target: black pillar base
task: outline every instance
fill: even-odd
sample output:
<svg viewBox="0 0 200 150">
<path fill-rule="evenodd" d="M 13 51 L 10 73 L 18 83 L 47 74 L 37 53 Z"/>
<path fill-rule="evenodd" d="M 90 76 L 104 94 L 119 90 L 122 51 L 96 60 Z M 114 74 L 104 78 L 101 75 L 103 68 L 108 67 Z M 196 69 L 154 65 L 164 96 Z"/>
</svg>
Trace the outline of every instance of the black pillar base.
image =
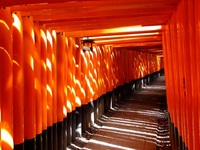
<svg viewBox="0 0 200 150">
<path fill-rule="evenodd" d="M 86 114 L 87 118 L 86 120 L 87 120 L 86 126 L 86 130 L 90 129 L 91 128 L 94 121 L 94 102 L 92 101 L 93 102 L 89 102 L 87 106 L 87 116 Z"/>
<path fill-rule="evenodd" d="M 135 90 L 140 91 L 142 88 L 142 79 L 137 79 L 135 85 Z"/>
<path fill-rule="evenodd" d="M 131 95 L 132 91 L 132 82 L 129 82 L 127 85 L 127 91 L 126 96 L 127 96 Z"/>
<path fill-rule="evenodd" d="M 95 123 L 97 121 L 98 117 L 98 99 L 92 102 L 94 102 L 94 118 L 93 123 Z"/>
<path fill-rule="evenodd" d="M 58 149 L 58 138 L 57 127 L 57 123 L 54 123 L 53 126 L 53 148 L 54 150 Z"/>
<path fill-rule="evenodd" d="M 174 123 L 171 122 L 171 118 L 169 117 L 170 122 L 169 120 L 170 126 L 169 125 L 170 129 L 170 141 L 172 146 L 172 150 L 178 150 L 176 149 L 183 150 L 188 150 L 188 149 L 185 144 L 185 143 L 182 138 L 183 137 L 179 135 L 177 127 L 175 127 Z"/>
<path fill-rule="evenodd" d="M 160 72 L 160 76 L 164 76 L 164 70 L 163 68 Z"/>
<path fill-rule="evenodd" d="M 113 108 L 117 105 L 118 97 L 117 93 L 117 89 L 114 89 L 112 93 L 112 103 L 111 108 Z"/>
<path fill-rule="evenodd" d="M 32 138 L 34 139 L 26 140 L 25 139 L 24 145 L 24 149 L 27 150 L 36 150 L 36 138 Z"/>
<path fill-rule="evenodd" d="M 110 110 L 111 106 L 111 104 L 112 92 L 108 92 L 105 94 L 104 105 L 104 112 L 108 112 L 106 111 Z"/>
<path fill-rule="evenodd" d="M 39 150 L 43 150 L 43 146 L 42 143 L 43 145 L 42 140 L 42 133 L 37 135 L 36 136 L 36 149 Z"/>
<path fill-rule="evenodd" d="M 69 114 L 68 112 L 67 119 L 67 146 L 69 146 L 72 142 L 72 112 L 70 112 Z"/>
<path fill-rule="evenodd" d="M 82 107 L 77 107 L 79 108 L 76 108 L 75 115 L 76 113 L 76 137 L 82 137 Z"/>
<path fill-rule="evenodd" d="M 48 146 L 47 135 L 47 130 L 43 130 L 42 135 L 43 149 L 44 150 L 48 150 Z"/>
<path fill-rule="evenodd" d="M 86 105 L 82 105 L 82 133 L 84 134 L 86 132 L 87 120 L 87 105 L 85 104 Z"/>
<path fill-rule="evenodd" d="M 99 102 L 101 103 L 99 103 L 100 107 L 100 116 L 98 117 L 101 117 L 105 112 L 104 108 L 105 102 L 104 104 L 105 95 L 106 94 L 102 95 Z"/>
<path fill-rule="evenodd" d="M 14 145 L 14 150 L 24 150 L 24 143 L 20 143 L 22 144 L 18 144 Z"/>
<path fill-rule="evenodd" d="M 67 130 L 67 117 L 63 119 L 63 149 L 66 150 L 67 148 L 67 136 L 68 138 L 67 133 L 68 135 Z"/>
<path fill-rule="evenodd" d="M 121 86 L 119 86 L 116 88 L 116 92 L 117 102 L 115 103 L 120 104 L 121 104 L 122 98 L 121 90 Z"/>
<path fill-rule="evenodd" d="M 63 150 L 63 122 L 58 122 L 57 125 L 57 130 L 58 144 L 58 150 Z"/>
<path fill-rule="evenodd" d="M 76 112 L 75 111 L 76 110 L 72 111 L 72 143 L 75 142 L 76 138 Z"/>
<path fill-rule="evenodd" d="M 150 75 L 147 75 L 147 84 L 149 85 L 151 83 L 151 79 Z"/>
<path fill-rule="evenodd" d="M 53 128 L 54 127 L 50 126 L 47 128 L 47 132 L 48 146 L 48 150 L 53 150 Z"/>
</svg>

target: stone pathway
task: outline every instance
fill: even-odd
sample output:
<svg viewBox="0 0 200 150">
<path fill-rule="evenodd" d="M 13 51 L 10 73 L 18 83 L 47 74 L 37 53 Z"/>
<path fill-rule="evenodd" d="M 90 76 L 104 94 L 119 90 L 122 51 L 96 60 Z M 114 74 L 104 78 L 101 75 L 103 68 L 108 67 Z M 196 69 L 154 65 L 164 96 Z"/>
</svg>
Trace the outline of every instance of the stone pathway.
<svg viewBox="0 0 200 150">
<path fill-rule="evenodd" d="M 158 150 L 171 149 L 169 138 L 168 115 L 167 108 L 165 98 L 165 81 L 163 76 L 160 77 L 150 85 L 147 86 L 140 91 L 135 92 L 125 100 L 123 104 L 117 106 L 101 117 L 97 124 L 95 124 L 91 131 L 88 131 L 86 137 L 79 139 L 77 145 L 75 144 L 72 149 L 95 150 L 155 150 L 160 149 Z"/>
</svg>

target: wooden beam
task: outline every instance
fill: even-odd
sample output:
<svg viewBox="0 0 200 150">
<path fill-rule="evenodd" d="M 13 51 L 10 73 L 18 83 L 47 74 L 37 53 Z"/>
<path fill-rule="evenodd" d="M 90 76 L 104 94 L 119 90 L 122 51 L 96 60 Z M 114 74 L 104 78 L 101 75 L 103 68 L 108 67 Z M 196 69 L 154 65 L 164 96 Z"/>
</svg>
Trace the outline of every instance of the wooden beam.
<svg viewBox="0 0 200 150">
<path fill-rule="evenodd" d="M 158 48 L 158 49 L 162 48 L 162 43 L 160 40 L 159 42 L 155 41 L 146 41 L 148 42 L 143 43 L 145 42 L 141 43 L 123 43 L 113 44 L 113 46 L 117 48 L 121 47 L 122 48 L 126 48 L 128 50 L 138 49 L 140 50 L 144 49 L 144 50 L 152 48 Z"/>
<path fill-rule="evenodd" d="M 74 2 L 74 0 L 8 0 L 10 1 L 6 0 L 1 0 L 0 7 L 5 7 L 17 5 L 32 4 L 45 4 L 60 3 L 70 2 Z M 165 2 L 169 2 L 173 3 L 173 2 L 177 3 L 181 0 L 134 0 L 135 3 L 150 3 L 161 2 L 159 3 Z M 96 2 L 101 1 L 101 2 L 105 2 L 108 0 L 86 0 L 88 1 L 92 1 Z M 76 2 L 80 2 L 83 0 L 76 0 Z M 115 3 L 118 1 L 112 1 Z M 132 0 L 128 0 L 130 1 Z"/>
<path fill-rule="evenodd" d="M 120 23 L 130 25 L 135 24 L 140 25 L 137 23 L 144 22 L 148 22 L 152 21 L 163 22 L 167 21 L 171 15 L 172 14 L 165 14 L 159 13 L 157 14 L 152 14 L 154 15 L 149 14 L 145 16 L 137 16 L 133 15 L 123 16 L 112 16 L 97 18 L 96 17 L 92 18 L 82 19 L 84 18 L 76 19 L 72 19 L 48 21 L 40 21 L 41 24 L 44 24 L 48 26 L 49 27 L 64 27 L 66 28 L 86 26 L 100 26 L 112 24 L 112 25 L 114 24 L 115 26 Z"/>
<path fill-rule="evenodd" d="M 93 11 L 77 12 L 73 12 L 69 13 L 69 12 L 58 14 L 43 14 L 33 15 L 35 21 L 47 21 L 56 20 L 54 21 L 60 20 L 71 19 L 75 19 L 80 20 L 78 19 L 83 19 L 87 20 L 97 18 L 95 19 L 106 18 L 112 17 L 113 18 L 135 16 L 135 17 L 159 15 L 165 14 L 169 16 L 172 12 L 172 10 L 171 10 L 167 12 L 164 10 L 163 12 L 162 9 L 160 11 L 154 10 L 152 10 L 152 9 L 145 12 L 146 11 L 137 10 L 127 9 L 125 10 L 115 10 L 97 11 Z M 32 16 L 32 14 L 29 15 Z M 146 19 L 148 19 L 147 17 Z M 162 19 L 161 17 L 160 19 Z"/>
<path fill-rule="evenodd" d="M 114 4 L 111 6 L 104 5 L 102 6 L 88 6 L 82 7 L 84 6 L 75 7 L 71 6 L 62 7 L 64 6 L 55 7 L 51 9 L 45 8 L 44 6 L 44 9 L 31 10 L 31 8 L 27 11 L 19 10 L 21 11 L 21 15 L 24 16 L 46 15 L 65 14 L 75 14 L 76 17 L 76 15 L 81 13 L 81 16 L 87 16 L 92 14 L 90 13 L 99 12 L 99 14 L 103 13 L 108 10 L 108 14 L 111 10 L 114 13 L 120 13 L 117 11 L 122 11 L 127 10 L 130 12 L 137 14 L 157 13 L 160 12 L 160 13 L 167 12 L 174 12 L 176 9 L 176 5 L 174 4 L 159 4 L 155 5 L 141 4 L 134 4 L 120 5 L 120 8 L 119 5 Z M 15 6 L 12 10 L 14 11 Z"/>
</svg>

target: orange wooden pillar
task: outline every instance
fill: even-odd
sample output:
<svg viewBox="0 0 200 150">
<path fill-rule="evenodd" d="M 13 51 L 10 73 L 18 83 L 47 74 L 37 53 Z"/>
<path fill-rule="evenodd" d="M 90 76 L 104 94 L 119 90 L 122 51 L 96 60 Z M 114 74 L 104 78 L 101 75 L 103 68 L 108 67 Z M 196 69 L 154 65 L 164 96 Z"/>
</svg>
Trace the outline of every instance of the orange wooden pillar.
<svg viewBox="0 0 200 150">
<path fill-rule="evenodd" d="M 94 81 L 95 91 L 95 95 L 94 100 L 95 100 L 99 97 L 99 93 L 98 80 L 98 72 L 97 74 L 98 63 L 97 54 L 98 56 L 96 47 L 97 46 L 93 47 L 93 64 L 94 68 L 93 73 Z"/>
<path fill-rule="evenodd" d="M 73 108 L 72 108 L 73 106 L 71 101 L 72 95 L 71 87 L 69 86 L 68 81 L 70 76 L 72 76 L 72 74 L 70 75 L 68 59 L 70 59 L 72 58 L 67 55 L 68 45 L 68 39 L 65 35 L 65 41 L 64 58 L 65 61 L 64 62 L 65 67 L 64 65 L 65 70 L 64 81 L 64 89 L 65 93 L 64 100 L 65 107 L 63 108 L 67 111 L 64 112 L 66 113 L 64 117 L 64 125 L 65 123 L 67 124 L 67 128 L 65 128 L 65 125 L 63 130 L 67 130 L 67 134 L 65 137 L 65 135 L 62 137 L 66 138 L 64 137 L 68 138 L 66 140 L 66 145 L 64 140 L 63 142 L 63 144 L 64 148 L 67 144 L 67 146 L 71 144 L 72 142 L 72 124 L 73 126 L 72 118 L 72 114 Z"/>
<path fill-rule="evenodd" d="M 91 81 L 90 76 L 91 78 L 90 73 L 91 66 L 90 61 L 90 52 L 89 51 L 85 51 L 84 53 L 87 64 L 87 69 L 88 69 L 85 73 L 86 87 L 86 100 L 87 102 L 85 103 L 89 104 L 87 103 L 91 101 L 92 101 L 92 97 L 93 89 L 91 86 Z"/>
<path fill-rule="evenodd" d="M 93 69 L 93 63 L 92 61 L 93 55 L 91 51 L 86 51 L 85 54 L 87 60 L 88 66 L 88 71 L 86 73 L 87 93 L 86 91 L 87 101 L 87 125 L 86 127 L 87 129 L 91 127 L 92 126 L 91 115 L 93 113 L 94 105 L 93 101 L 94 99 L 94 92 L 93 77 L 93 73 L 92 75 Z"/>
<path fill-rule="evenodd" d="M 68 67 L 67 60 L 68 62 L 67 58 L 66 49 L 68 45 L 68 42 L 66 36 L 65 39 L 65 50 L 63 54 L 64 56 L 63 55 L 64 59 L 63 58 L 64 62 L 64 68 L 65 72 L 64 73 L 64 99 L 63 114 L 63 133 L 67 133 L 67 134 L 63 134 L 63 149 L 66 149 L 67 145 L 67 140 L 69 139 L 67 139 L 68 130 L 67 130 L 69 125 L 68 125 L 67 121 L 68 123 L 68 114 L 67 107 L 69 106 L 71 109 L 71 105 L 70 101 L 68 104 L 68 100 L 67 85 L 67 77 L 68 79 L 67 74 Z"/>
<path fill-rule="evenodd" d="M 102 56 L 103 58 L 102 53 L 102 51 L 99 46 L 97 50 L 98 54 L 97 56 L 98 58 L 98 66 L 97 70 L 98 74 L 98 84 L 100 93 L 99 93 L 101 97 L 103 94 L 104 87 L 105 85 L 103 83 L 103 75 L 102 66 L 103 62 L 101 61 L 103 61 Z M 100 116 L 100 113 L 99 114 Z"/>
<path fill-rule="evenodd" d="M 23 97 L 24 92 L 22 91 L 24 91 L 23 84 L 24 86 L 23 71 L 23 36 L 22 29 L 23 31 L 22 24 L 22 20 L 21 16 L 19 12 L 16 12 L 12 14 L 14 20 L 13 25 L 13 86 L 13 105 L 15 106 L 13 109 L 13 129 L 14 147 L 16 150 L 19 149 L 24 149 L 24 111 L 23 113 L 24 105 L 24 95 Z"/>
<path fill-rule="evenodd" d="M 74 50 L 73 53 L 74 51 L 75 65 L 75 83 L 74 88 L 76 92 L 75 102 L 76 104 L 76 137 L 82 137 L 82 128 L 83 122 L 82 120 L 83 116 L 82 118 L 83 113 L 82 109 L 83 109 L 82 105 L 82 101 L 86 100 L 85 99 L 85 92 L 83 88 L 82 89 L 81 80 L 81 50 L 78 46 L 79 42 L 78 40 L 76 41 L 78 44 L 75 44 L 75 41 L 73 46 Z"/>
<path fill-rule="evenodd" d="M 35 100 L 34 81 L 34 42 L 35 38 L 34 31 L 33 18 L 31 17 L 23 17 L 23 35 L 24 41 L 23 45 L 24 47 L 24 123 L 25 149 L 35 150 L 36 148 L 35 138 L 36 134 L 36 123 L 35 116 L 36 118 L 35 107 Z"/>
<path fill-rule="evenodd" d="M 200 47 L 200 43 L 198 42 L 197 41 L 199 41 L 200 39 L 199 33 L 200 35 L 199 26 L 200 16 L 199 12 L 200 14 L 200 2 L 197 0 L 195 0 L 195 25 L 196 25 L 195 27 L 196 37 L 196 56 L 197 74 L 199 74 L 200 72 L 200 65 L 198 62 L 197 64 L 199 57 L 200 59 L 200 52 L 198 50 Z M 195 77 L 197 78 L 197 85 L 199 89 L 200 86 L 200 78 L 199 76 Z M 200 98 L 200 94 L 198 91 L 198 103 L 197 101 L 198 105 L 198 108 L 200 108 L 200 104 L 199 100 Z M 199 124 L 198 122 L 199 127 L 198 128 L 200 132 L 200 114 L 198 116 L 198 118 Z M 200 140 L 198 141 L 198 145 L 200 145 Z M 200 110 L 196 111 L 199 113 L 200 111 Z M 198 137 L 199 136 L 200 139 L 200 133 L 199 133 Z"/>
<path fill-rule="evenodd" d="M 171 73 L 169 72 L 173 72 L 172 69 L 171 63 L 168 62 L 171 62 L 170 57 L 170 45 L 169 38 L 170 40 L 169 35 L 169 29 L 167 25 L 165 31 L 164 33 L 165 33 L 163 37 L 163 41 L 166 41 L 166 44 L 164 50 L 164 55 L 166 72 L 166 80 L 167 96 L 167 100 L 169 108 L 170 117 L 171 117 L 173 123 L 175 123 L 174 115 L 175 115 L 174 111 L 173 98 L 172 99 L 173 95 L 173 92 L 171 90 L 173 86 L 171 81 L 169 80 L 173 78 Z"/>
<path fill-rule="evenodd" d="M 82 65 L 80 67 L 81 71 L 81 75 L 80 80 L 81 85 L 84 91 L 84 97 L 80 100 L 82 100 L 82 105 L 86 105 L 87 104 L 86 97 L 86 89 L 85 91 L 86 87 L 85 74 L 87 71 L 87 61 L 85 57 L 85 55 L 82 49 L 80 52 L 81 57 L 80 55 L 80 57 L 81 61 L 79 65 Z"/>
<path fill-rule="evenodd" d="M 12 63 L 13 54 L 12 49 L 13 51 L 12 40 L 12 18 L 10 8 L 0 8 L 0 30 L 1 34 L 0 39 L 0 72 L 1 70 L 0 77 L 0 89 L 1 117 L 1 145 L 1 149 L 4 150 L 8 150 L 13 149 L 14 145 L 13 136 L 13 61 Z"/>
<path fill-rule="evenodd" d="M 109 108 L 108 96 L 109 88 L 109 82 L 108 69 L 109 67 L 107 54 L 108 52 L 107 46 L 102 46 L 102 68 L 104 87 L 103 93 L 104 97 L 104 106 L 103 113 L 105 113 Z"/>
<path fill-rule="evenodd" d="M 191 65 L 190 50 L 191 50 L 190 47 L 189 43 L 190 39 L 189 38 L 190 34 L 188 28 L 189 30 L 189 27 L 188 20 L 190 16 L 189 17 L 188 10 L 188 5 L 187 1 L 184 0 L 182 4 L 183 9 L 182 10 L 182 18 L 184 15 L 184 18 L 182 20 L 184 32 L 183 30 L 183 39 L 184 43 L 183 56 L 183 60 L 185 60 L 184 66 L 185 72 L 185 79 L 186 97 L 186 113 L 187 133 L 188 131 L 187 137 L 188 141 L 187 145 L 188 149 L 193 149 L 193 146 L 192 141 L 194 140 L 193 138 L 192 131 L 193 133 L 192 124 L 192 94 L 191 89 L 192 91 L 191 74 L 191 68 L 190 70 Z"/>
<path fill-rule="evenodd" d="M 47 71 L 46 60 L 47 46 L 47 42 L 46 33 L 45 35 L 46 30 L 44 26 L 41 26 L 40 28 L 41 44 L 41 92 L 42 108 L 42 138 L 43 146 L 43 150 L 47 150 L 48 149 L 47 138 L 47 91 L 46 87 L 47 81 Z"/>
<path fill-rule="evenodd" d="M 94 106 L 93 104 L 94 107 L 93 111 L 91 115 L 91 119 L 92 125 L 95 124 L 96 120 L 97 122 L 98 116 L 98 111 L 99 107 L 98 109 L 99 103 L 98 105 L 99 101 L 99 96 L 100 98 L 99 92 L 98 79 L 98 75 L 97 71 L 98 67 L 97 50 L 97 46 L 95 44 L 93 47 L 93 52 L 92 50 L 93 56 L 93 61 L 92 59 L 93 65 L 93 71 L 92 73 L 93 77 L 94 93 L 93 102 Z"/>
<path fill-rule="evenodd" d="M 75 105 L 76 109 L 78 106 L 80 109 L 81 105 L 81 96 L 80 98 L 81 93 L 80 78 L 81 72 L 80 72 L 81 70 L 79 65 L 80 61 L 79 59 L 80 55 L 80 51 L 78 47 L 77 49 L 76 46 L 75 39 L 71 39 L 70 37 L 71 41 L 71 46 L 73 58 L 71 69 L 72 69 L 73 80 L 72 85 L 74 91 Z M 76 85 L 79 84 L 79 87 L 77 91 L 76 89 Z"/>
<path fill-rule="evenodd" d="M 95 48 L 94 45 L 91 52 L 90 50 L 90 58 L 89 63 L 90 69 L 89 74 L 90 84 L 92 88 L 91 100 L 88 104 L 90 107 L 90 126 L 92 126 L 94 124 L 95 120 L 95 118 L 96 114 L 95 109 L 97 105 L 96 106 L 97 102 L 96 104 L 97 96 L 97 92 L 98 86 L 97 88 L 96 79 L 97 77 L 95 72 L 96 72 L 95 64 L 97 60 L 95 58 Z"/>
<path fill-rule="evenodd" d="M 72 130 L 69 137 L 67 137 L 71 140 L 68 142 L 73 142 L 75 141 L 76 133 L 76 113 L 75 115 L 76 107 L 76 100 L 75 83 L 75 65 L 74 48 L 74 42 L 73 38 L 67 37 L 66 36 L 67 47 L 66 45 L 65 52 L 67 57 L 66 62 L 67 66 L 66 70 L 67 76 L 66 74 L 67 80 L 67 94 L 68 100 L 72 106 L 72 111 L 69 115 L 68 122 L 71 122 L 70 127 L 71 125 Z"/>
<path fill-rule="evenodd" d="M 85 51 L 84 53 L 82 49 L 81 49 L 80 53 L 81 57 L 80 60 L 81 58 L 81 80 L 80 78 L 81 82 L 81 85 L 84 90 L 85 95 L 84 96 L 81 100 L 82 104 L 82 133 L 85 133 L 86 132 L 87 116 L 86 118 L 87 110 L 87 103 L 88 105 L 87 98 L 87 88 L 86 90 L 87 86 L 86 79 L 86 74 L 88 70 L 87 60 L 85 56 Z M 81 48 L 83 47 L 79 47 Z"/>
<path fill-rule="evenodd" d="M 53 47 L 52 52 L 52 110 L 53 114 L 52 118 L 53 128 L 53 149 L 57 149 L 58 148 L 58 144 L 57 129 L 57 64 L 56 60 L 57 54 L 57 37 L 55 29 L 54 31 L 53 29 L 52 34 Z"/>
<path fill-rule="evenodd" d="M 191 67 L 190 65 L 191 73 L 191 87 L 192 89 L 190 90 L 192 95 L 191 96 L 192 114 L 191 116 L 192 120 L 192 132 L 193 130 L 192 136 L 192 140 L 193 138 L 191 145 L 193 145 L 193 149 L 199 149 L 199 130 L 198 126 L 199 122 L 198 117 L 198 93 L 196 89 L 198 89 L 197 79 L 196 77 L 200 74 L 197 74 L 197 70 L 198 58 L 196 58 L 197 52 L 200 50 L 196 47 L 196 43 L 199 42 L 196 37 L 198 37 L 195 35 L 199 34 L 196 32 L 196 26 L 199 27 L 197 23 L 196 25 L 195 18 L 196 20 L 195 5 L 194 0 L 192 1 L 187 1 L 188 13 L 189 34 L 188 39 L 189 37 L 190 49 L 190 57 L 191 63 L 190 61 Z"/>
<path fill-rule="evenodd" d="M 35 93 L 36 111 L 36 148 L 37 150 L 41 150 L 42 148 L 42 107 L 41 90 L 41 42 L 40 29 L 39 24 L 36 23 L 34 29 L 35 37 L 35 41 L 34 58 L 34 87 Z"/>
<path fill-rule="evenodd" d="M 171 99 L 170 94 L 171 96 L 170 89 L 171 87 L 170 86 L 169 77 L 170 79 L 169 75 L 170 77 L 169 69 L 168 65 L 170 65 L 166 62 L 168 62 L 168 57 L 167 53 L 168 49 L 168 42 L 166 34 L 167 34 L 166 31 L 167 33 L 167 29 L 164 29 L 163 36 L 162 35 L 163 45 L 163 50 L 164 60 L 165 76 L 166 87 L 167 103 L 168 109 L 170 120 L 172 117 L 172 112 L 171 107 L 172 107 L 171 103 Z M 170 122 L 172 121 L 171 119 Z"/>
<path fill-rule="evenodd" d="M 58 124 L 57 122 L 58 134 L 58 148 L 59 150 L 63 149 L 63 120 L 64 116 L 63 112 L 64 104 L 64 92 L 65 70 L 65 62 L 64 58 L 65 48 L 65 37 L 64 33 L 57 33 L 57 67 L 57 118 Z"/>
<path fill-rule="evenodd" d="M 187 145 L 187 140 L 186 135 L 187 131 L 186 130 L 186 117 L 182 117 L 182 116 L 186 116 L 185 111 L 186 98 L 185 91 L 185 87 L 184 83 L 185 77 L 184 67 L 179 67 L 180 64 L 183 64 L 182 60 L 183 58 L 183 53 L 184 45 L 183 47 L 184 42 L 183 42 L 181 37 L 182 37 L 181 21 L 182 19 L 180 9 L 180 7 L 179 6 L 176 16 L 176 22 L 175 24 L 177 32 L 176 37 L 177 41 L 175 41 L 173 42 L 177 43 L 177 58 L 176 58 L 178 62 L 177 62 L 178 64 L 177 69 L 179 73 L 179 88 L 180 102 L 179 100 L 180 106 L 180 114 L 181 122 L 180 120 L 181 129 L 179 129 L 181 134 L 182 141 L 186 143 Z M 181 147 L 185 147 L 183 143 L 182 143 Z"/>
<path fill-rule="evenodd" d="M 177 25 L 176 18 L 176 12 L 172 18 L 171 24 L 169 26 L 170 31 L 171 47 L 170 56 L 171 60 L 174 60 L 172 64 L 173 74 L 173 88 L 177 90 L 174 90 L 174 95 L 175 99 L 173 100 L 174 102 L 175 107 L 176 121 L 176 126 L 175 130 L 177 135 L 177 143 L 178 147 L 182 147 L 182 142 L 181 144 L 182 138 L 182 120 L 181 111 L 182 107 L 181 106 L 182 100 L 181 89 L 181 85 L 182 81 L 180 77 L 181 72 L 179 68 L 178 53 L 177 37 L 177 30 L 176 23 Z"/>
<path fill-rule="evenodd" d="M 163 47 L 164 60 L 165 72 L 166 87 L 167 99 L 167 101 L 168 109 L 170 117 L 170 123 L 171 121 L 170 127 L 171 135 L 170 133 L 171 138 L 175 137 L 173 133 L 174 133 L 174 125 L 173 127 L 174 121 L 174 111 L 173 106 L 174 108 L 173 101 L 173 93 L 172 91 L 174 90 L 171 90 L 173 86 L 172 85 L 170 79 L 172 79 L 171 74 L 172 76 L 171 69 L 171 63 L 167 63 L 171 61 L 170 58 L 170 49 L 169 45 L 170 47 L 170 42 L 168 36 L 169 29 L 167 25 L 164 30 L 163 39 L 164 43 L 163 44 L 164 49 Z M 172 148 L 175 149 L 175 145 L 173 141 L 174 140 L 171 140 L 172 144 Z"/>
<path fill-rule="evenodd" d="M 48 150 L 52 150 L 53 148 L 53 128 L 52 119 L 53 115 L 52 108 L 53 107 L 52 104 L 53 95 L 52 90 L 52 53 L 53 45 L 53 41 L 51 33 L 51 30 L 49 29 L 46 30 L 47 44 L 47 48 L 46 63 L 47 69 L 46 67 L 47 71 L 47 82 L 46 86 L 47 92 L 47 128 L 48 144 Z"/>
<path fill-rule="evenodd" d="M 177 95 L 178 93 L 177 88 L 178 90 L 177 83 L 177 74 L 176 65 L 176 61 L 173 62 L 172 60 L 174 60 L 174 55 L 176 55 L 176 53 L 173 53 L 174 48 L 175 50 L 175 45 L 173 41 L 174 39 L 173 35 L 174 29 L 173 31 L 172 24 L 173 23 L 172 20 L 168 26 L 169 31 L 168 33 L 168 37 L 170 40 L 169 47 L 170 45 L 170 51 L 168 53 L 170 61 L 170 65 L 172 70 L 171 73 L 172 79 L 171 77 L 170 82 L 172 82 L 171 92 L 173 88 L 177 90 L 173 90 L 173 95 L 175 98 L 176 99 L 172 99 L 172 100 L 174 107 L 174 120 L 175 130 L 176 128 L 175 132 L 177 132 L 178 127 L 179 129 L 180 120 L 179 122 L 179 117 L 177 111 L 178 113 L 178 107 L 177 103 L 178 99 L 178 95 Z M 178 143 L 177 138 L 178 138 L 177 135 L 179 133 L 175 133 L 176 144 Z M 172 38 L 173 40 L 170 39 Z"/>
<path fill-rule="evenodd" d="M 91 83 L 93 90 L 94 94 L 93 92 L 92 98 L 92 101 L 94 101 L 98 98 L 98 94 L 97 89 L 98 91 L 97 79 L 96 64 L 97 64 L 96 49 L 93 45 L 93 51 L 90 52 L 90 62 L 91 68 L 90 72 L 91 74 L 90 73 L 91 79 Z"/>
<path fill-rule="evenodd" d="M 71 38 L 67 38 L 66 36 L 67 47 L 66 45 L 65 52 L 67 56 L 67 58 L 66 62 L 67 66 L 66 70 L 67 68 L 66 74 L 67 72 L 67 93 L 69 98 L 68 99 L 72 105 L 72 111 L 75 111 L 76 106 L 75 101 L 75 97 L 74 82 L 75 84 L 74 80 L 75 66 L 75 59 L 73 55 L 73 39 Z"/>
<path fill-rule="evenodd" d="M 75 63 L 75 87 L 76 95 L 76 99 L 80 99 L 75 101 L 80 101 L 78 100 L 83 101 L 81 100 L 82 96 L 83 96 L 83 99 L 84 97 L 84 95 L 83 95 L 82 94 L 81 88 L 82 90 L 81 83 L 81 50 L 78 48 L 76 48 L 74 53 L 76 65 Z"/>
</svg>

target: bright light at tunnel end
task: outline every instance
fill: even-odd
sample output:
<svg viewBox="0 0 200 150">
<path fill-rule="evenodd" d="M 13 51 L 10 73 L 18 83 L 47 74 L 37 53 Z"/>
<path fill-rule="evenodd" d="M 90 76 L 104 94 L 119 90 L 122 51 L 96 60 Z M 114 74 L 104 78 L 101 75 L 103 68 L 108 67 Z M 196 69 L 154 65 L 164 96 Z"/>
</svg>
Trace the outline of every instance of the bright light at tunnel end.
<svg viewBox="0 0 200 150">
<path fill-rule="evenodd" d="M 162 29 L 162 26 L 160 25 L 150 26 L 146 26 L 138 25 L 136 26 L 130 26 L 114 28 L 102 30 L 102 32 L 100 33 L 107 34 L 111 34 L 122 33 L 126 33 L 123 35 L 117 35 L 103 36 L 87 37 L 83 37 L 83 40 L 88 39 L 95 39 L 110 38 L 114 38 L 131 37 L 144 36 L 153 35 L 157 35 L 160 33 L 157 31 Z M 134 35 L 134 33 L 127 35 L 129 34 L 125 34 L 130 32 L 149 32 L 151 33 L 135 33 Z M 150 32 L 151 30 L 152 32 Z"/>
<path fill-rule="evenodd" d="M 158 30 L 162 29 L 162 26 L 160 25 L 150 26 L 146 26 L 138 25 L 136 26 L 129 26 L 116 28 L 108 29 L 103 30 L 103 33 L 113 33 L 128 32 L 132 32 L 147 31 L 151 31 Z"/>
</svg>

